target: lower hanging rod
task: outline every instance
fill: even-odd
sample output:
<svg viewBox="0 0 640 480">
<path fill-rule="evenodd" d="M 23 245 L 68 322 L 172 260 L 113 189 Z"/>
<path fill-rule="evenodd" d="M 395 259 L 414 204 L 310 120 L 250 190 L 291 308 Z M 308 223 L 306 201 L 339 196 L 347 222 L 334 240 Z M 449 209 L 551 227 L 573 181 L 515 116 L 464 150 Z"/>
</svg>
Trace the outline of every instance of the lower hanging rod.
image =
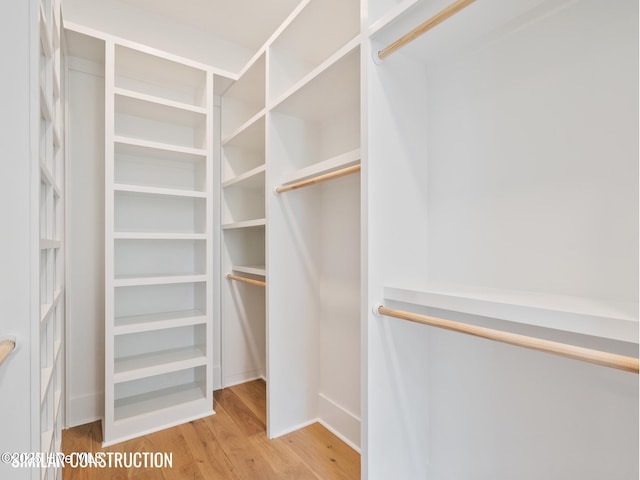
<svg viewBox="0 0 640 480">
<path fill-rule="evenodd" d="M 320 175 L 293 183 L 286 185 L 276 187 L 274 192 L 280 193 L 308 186 L 354 173 L 361 171 L 361 165 L 358 164 L 328 173 Z"/>
<path fill-rule="evenodd" d="M 380 305 L 374 309 L 378 314 L 418 323 L 487 339 L 525 348 L 549 353 L 577 360 L 638 374 L 639 370 L 639 359 L 611 353 L 537 338 L 468 324 L 389 308 Z"/>
<path fill-rule="evenodd" d="M 228 279 L 237 281 L 255 286 L 266 287 L 266 282 L 264 281 L 256 280 L 244 277 L 231 274 L 227 274 L 226 277 Z"/>
</svg>

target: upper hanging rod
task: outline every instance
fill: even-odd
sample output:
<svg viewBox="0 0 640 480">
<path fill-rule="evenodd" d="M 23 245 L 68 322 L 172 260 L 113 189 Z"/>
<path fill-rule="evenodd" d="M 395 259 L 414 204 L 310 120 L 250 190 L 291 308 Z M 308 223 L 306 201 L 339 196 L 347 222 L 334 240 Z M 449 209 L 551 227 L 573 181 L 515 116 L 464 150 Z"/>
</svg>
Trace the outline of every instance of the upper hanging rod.
<svg viewBox="0 0 640 480">
<path fill-rule="evenodd" d="M 424 315 L 387 308 L 380 305 L 373 310 L 380 314 L 431 326 L 526 348 L 545 352 L 590 363 L 626 371 L 638 374 L 639 370 L 639 359 L 576 346 L 502 331 Z"/>
<path fill-rule="evenodd" d="M 476 0 L 458 0 L 456 1 L 427 20 L 383 49 L 377 52 L 380 61 L 436 26 L 465 8 Z"/>
<path fill-rule="evenodd" d="M 232 280 L 238 281 L 252 285 L 263 287 L 266 287 L 266 282 L 264 281 L 256 280 L 240 276 L 238 276 L 231 274 L 227 274 L 227 279 Z"/>
<path fill-rule="evenodd" d="M 16 341 L 13 339 L 4 339 L 0 344 L 0 366 L 9 355 L 16 347 Z"/>
<path fill-rule="evenodd" d="M 360 171 L 361 168 L 360 164 L 358 164 L 328 173 L 286 185 L 276 187 L 274 192 L 280 193 L 315 184 L 325 181 L 337 178 Z"/>
</svg>

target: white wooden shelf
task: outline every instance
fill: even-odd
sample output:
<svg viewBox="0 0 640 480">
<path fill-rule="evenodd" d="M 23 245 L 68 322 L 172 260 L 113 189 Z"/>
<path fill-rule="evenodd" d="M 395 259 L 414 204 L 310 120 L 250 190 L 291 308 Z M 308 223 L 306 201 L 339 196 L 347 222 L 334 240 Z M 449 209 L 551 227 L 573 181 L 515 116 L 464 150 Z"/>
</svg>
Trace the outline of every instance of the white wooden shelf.
<svg viewBox="0 0 640 480">
<path fill-rule="evenodd" d="M 52 121 L 52 107 L 49 99 L 41 84 L 40 91 L 40 104 L 42 117 L 49 122 Z"/>
<path fill-rule="evenodd" d="M 246 124 L 222 142 L 222 147 L 230 147 L 228 146 L 239 147 L 252 151 L 260 151 L 264 152 L 265 144 L 265 119 L 264 115 L 259 115 L 249 120 L 251 122 Z"/>
<path fill-rule="evenodd" d="M 190 114 L 196 114 L 202 116 L 206 115 L 207 112 L 205 108 L 171 100 L 157 96 L 145 94 L 130 90 L 116 87 L 114 90 L 115 95 L 137 100 L 151 104 L 156 104 L 162 107 L 189 112 L 188 117 L 193 116 Z M 203 119 L 200 117 L 193 117 L 196 119 Z"/>
<path fill-rule="evenodd" d="M 255 189 L 260 187 L 264 188 L 265 179 L 266 165 L 263 164 L 255 168 L 222 183 L 222 187 L 225 188 L 236 185 L 240 185 L 246 188 Z"/>
<path fill-rule="evenodd" d="M 58 148 L 62 146 L 61 136 L 59 130 L 59 126 L 58 128 L 57 122 L 53 122 L 53 138 L 54 146 Z"/>
<path fill-rule="evenodd" d="M 170 328 L 196 325 L 206 323 L 206 315 L 203 311 L 197 310 L 188 310 L 186 311 L 180 311 L 118 317 L 114 319 L 114 335 L 119 335 L 151 331 Z"/>
<path fill-rule="evenodd" d="M 236 272 L 240 272 L 260 276 L 266 276 L 266 269 L 264 265 L 247 265 L 245 266 L 237 265 L 232 266 L 232 270 Z"/>
<path fill-rule="evenodd" d="M 159 285 L 185 283 L 194 283 L 207 281 L 207 275 L 203 274 L 191 274 L 189 275 L 150 275 L 146 276 L 132 275 L 118 275 L 114 280 L 114 287 L 142 286 L 143 285 Z"/>
<path fill-rule="evenodd" d="M 328 173 L 360 163 L 361 155 L 361 151 L 359 148 L 345 153 L 296 171 L 284 176 L 282 184 L 287 184 L 306 179 L 312 177 Z"/>
<path fill-rule="evenodd" d="M 170 152 L 206 157 L 207 151 L 204 149 L 168 144 L 138 138 L 116 135 L 113 141 L 117 144 L 127 145 L 150 149 L 160 150 Z"/>
<path fill-rule="evenodd" d="M 51 58 L 52 54 L 52 48 L 51 41 L 52 37 L 50 33 L 49 25 L 47 23 L 46 17 L 43 9 L 41 4 L 40 9 L 40 40 L 43 47 L 43 51 L 47 58 Z"/>
<path fill-rule="evenodd" d="M 49 239 L 40 239 L 40 248 L 41 250 L 50 249 L 57 249 L 61 247 L 61 242 L 57 240 Z"/>
<path fill-rule="evenodd" d="M 233 229 L 248 228 L 264 226 L 266 225 L 266 219 L 262 218 L 263 219 L 258 219 L 231 223 L 223 224 L 222 227 L 224 230 Z"/>
<path fill-rule="evenodd" d="M 174 407 L 180 407 L 193 402 L 200 402 L 207 399 L 201 387 L 198 383 L 189 383 L 151 392 L 115 400 L 115 421 L 118 422 L 139 417 L 160 413 L 164 410 L 170 409 Z"/>
<path fill-rule="evenodd" d="M 40 315 L 41 323 L 45 322 L 49 316 L 54 310 L 58 304 L 61 298 L 62 293 L 61 289 L 55 291 L 53 295 L 53 299 L 51 303 L 41 304 L 40 309 Z"/>
<path fill-rule="evenodd" d="M 638 305 L 633 303 L 619 303 L 593 300 L 585 298 L 524 292 L 441 285 L 433 285 L 428 288 L 420 291 L 402 288 L 384 287 L 385 300 L 470 314 L 524 324 L 634 343 L 638 343 L 639 331 L 637 313 Z"/>
<path fill-rule="evenodd" d="M 41 368 L 40 378 L 41 382 L 40 399 L 40 403 L 41 405 L 45 402 L 47 394 L 51 384 L 53 377 L 53 373 L 54 369 L 52 364 L 52 366 Z"/>
<path fill-rule="evenodd" d="M 196 346 L 191 346 L 187 347 L 179 348 L 158 352 L 130 356 L 122 358 L 116 358 L 114 364 L 114 383 L 120 383 L 160 374 L 172 372 L 205 365 L 207 361 L 205 353 L 202 349 Z"/>
<path fill-rule="evenodd" d="M 130 91 L 131 95 L 120 94 L 116 93 L 115 98 L 115 108 L 116 114 L 123 114 L 138 118 L 149 119 L 158 122 L 180 126 L 185 126 L 193 128 L 200 128 L 204 127 L 206 116 L 201 112 L 197 112 L 174 107 L 166 104 L 149 101 Z"/>
<path fill-rule="evenodd" d="M 225 138 L 222 141 L 222 145 L 225 146 L 233 142 L 236 138 L 240 136 L 261 120 L 263 120 L 265 115 L 265 109 L 261 109 L 261 110 L 250 118 Z"/>
<path fill-rule="evenodd" d="M 313 120 L 321 120 L 359 101 L 359 52 L 360 38 L 356 37 L 346 44 L 337 52 L 276 99 L 270 107 L 271 110 L 278 111 L 292 115 Z"/>
<path fill-rule="evenodd" d="M 53 93 L 54 99 L 56 99 L 60 98 L 60 90 L 59 75 L 54 59 L 54 72 L 52 78 L 53 76 Z"/>
<path fill-rule="evenodd" d="M 198 198 L 207 198 L 207 193 L 205 192 L 188 190 L 182 190 L 167 188 L 153 187 L 137 185 L 118 184 L 114 184 L 114 191 L 116 191 L 156 195 L 172 196 Z"/>
<path fill-rule="evenodd" d="M 115 239 L 130 240 L 207 240 L 207 235 L 203 233 L 165 233 L 143 232 L 114 232 L 113 237 Z"/>
</svg>

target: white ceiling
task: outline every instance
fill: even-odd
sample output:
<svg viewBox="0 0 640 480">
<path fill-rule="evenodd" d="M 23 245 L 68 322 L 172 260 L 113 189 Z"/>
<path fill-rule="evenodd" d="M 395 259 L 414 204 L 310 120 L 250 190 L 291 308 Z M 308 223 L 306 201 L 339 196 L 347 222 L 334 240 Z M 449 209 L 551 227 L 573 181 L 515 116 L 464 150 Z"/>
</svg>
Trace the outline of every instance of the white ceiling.
<svg viewBox="0 0 640 480">
<path fill-rule="evenodd" d="M 253 50 L 257 50 L 293 10 L 301 0 L 121 0 L 126 3 L 144 10 L 167 17 L 191 27 L 206 31 Z"/>
</svg>

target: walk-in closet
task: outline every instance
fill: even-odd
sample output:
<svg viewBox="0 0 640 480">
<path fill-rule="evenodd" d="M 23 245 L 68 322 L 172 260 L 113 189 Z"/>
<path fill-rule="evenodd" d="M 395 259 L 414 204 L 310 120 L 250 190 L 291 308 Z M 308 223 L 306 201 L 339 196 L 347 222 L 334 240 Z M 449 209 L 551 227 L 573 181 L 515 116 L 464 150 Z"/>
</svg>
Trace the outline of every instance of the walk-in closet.
<svg viewBox="0 0 640 480">
<path fill-rule="evenodd" d="M 18 480 L 68 480 L 84 478 L 248 479 L 635 480 L 639 475 L 639 67 L 639 8 L 636 0 L 188 0 L 10 0 L 0 49 L 10 74 L 2 79 L 3 162 L 0 200 L 7 227 L 1 256 L 0 381 L 3 396 L 0 477 Z M 127 464 L 126 459 L 145 452 L 171 456 L 163 467 Z M 68 463 L 77 451 L 86 459 L 119 456 L 125 463 L 91 466 Z"/>
</svg>

